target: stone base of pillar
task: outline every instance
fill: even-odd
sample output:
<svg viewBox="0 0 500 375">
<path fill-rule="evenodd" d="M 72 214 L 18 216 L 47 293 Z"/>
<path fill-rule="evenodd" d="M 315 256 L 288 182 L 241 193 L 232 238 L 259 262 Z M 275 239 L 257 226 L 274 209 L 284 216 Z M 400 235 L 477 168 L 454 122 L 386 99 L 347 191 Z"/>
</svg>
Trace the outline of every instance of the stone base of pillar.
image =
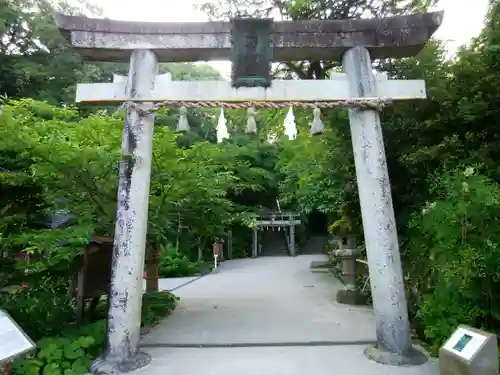
<svg viewBox="0 0 500 375">
<path fill-rule="evenodd" d="M 136 356 L 122 360 L 111 360 L 100 357 L 98 358 L 92 363 L 90 371 L 92 375 L 116 375 L 133 371 L 141 368 L 147 365 L 151 362 L 151 357 L 149 354 L 142 352 L 137 352 Z"/>
<path fill-rule="evenodd" d="M 402 354 L 398 354 L 387 351 L 381 350 L 378 344 L 368 348 L 364 351 L 365 356 L 369 359 L 381 364 L 395 366 L 418 366 L 423 364 L 428 361 L 428 357 L 423 349 L 417 346 L 412 346 L 408 353 Z"/>
<path fill-rule="evenodd" d="M 337 302 L 342 304 L 351 305 L 366 305 L 366 297 L 364 296 L 356 290 L 350 290 L 342 289 L 337 292 L 336 299 Z"/>
</svg>

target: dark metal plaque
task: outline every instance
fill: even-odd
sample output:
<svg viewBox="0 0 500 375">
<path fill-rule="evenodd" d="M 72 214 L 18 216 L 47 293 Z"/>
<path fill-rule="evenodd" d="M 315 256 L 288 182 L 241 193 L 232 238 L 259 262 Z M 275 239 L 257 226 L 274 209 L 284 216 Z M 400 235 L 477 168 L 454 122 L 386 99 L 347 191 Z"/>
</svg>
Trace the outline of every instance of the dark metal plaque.
<svg viewBox="0 0 500 375">
<path fill-rule="evenodd" d="M 232 49 L 231 53 L 232 59 L 232 86 L 237 88 L 240 87 L 267 87 L 271 86 L 271 78 L 270 73 L 272 57 L 271 38 L 271 34 L 273 27 L 273 19 L 266 19 L 241 18 L 232 20 L 232 29 L 231 33 L 232 41 Z"/>
</svg>

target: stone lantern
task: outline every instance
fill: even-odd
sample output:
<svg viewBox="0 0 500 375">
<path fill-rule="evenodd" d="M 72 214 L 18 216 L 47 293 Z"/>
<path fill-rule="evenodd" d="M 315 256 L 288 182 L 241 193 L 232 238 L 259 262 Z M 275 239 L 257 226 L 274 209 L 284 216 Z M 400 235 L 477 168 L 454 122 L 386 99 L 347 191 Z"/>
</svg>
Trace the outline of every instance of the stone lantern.
<svg viewBox="0 0 500 375">
<path fill-rule="evenodd" d="M 338 291 L 336 298 L 337 302 L 344 304 L 355 305 L 362 303 L 362 298 L 356 286 L 356 260 L 359 256 L 361 252 L 357 247 L 356 235 L 346 235 L 344 236 L 337 236 L 333 238 L 338 243 L 338 248 L 333 252 L 335 257 L 342 260 L 342 271 L 344 283 L 344 288 Z"/>
</svg>

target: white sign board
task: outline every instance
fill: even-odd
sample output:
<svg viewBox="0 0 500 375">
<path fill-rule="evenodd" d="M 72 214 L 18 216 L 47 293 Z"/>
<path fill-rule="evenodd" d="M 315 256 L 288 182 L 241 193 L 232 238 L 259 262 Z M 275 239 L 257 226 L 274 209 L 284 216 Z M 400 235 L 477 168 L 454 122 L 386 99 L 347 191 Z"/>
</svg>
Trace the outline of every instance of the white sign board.
<svg viewBox="0 0 500 375">
<path fill-rule="evenodd" d="M 443 348 L 469 361 L 472 357 L 481 347 L 487 338 L 486 336 L 476 333 L 461 327 L 459 327 L 445 344 Z"/>
<path fill-rule="evenodd" d="M 15 322 L 7 313 L 0 309 L 0 363 L 7 361 L 15 357 L 34 349 L 36 346 L 33 342 Z"/>
<path fill-rule="evenodd" d="M 439 366 L 441 375 L 498 375 L 498 366 L 497 338 L 494 334 L 464 325 L 460 325 L 442 347 L 439 351 Z"/>
</svg>

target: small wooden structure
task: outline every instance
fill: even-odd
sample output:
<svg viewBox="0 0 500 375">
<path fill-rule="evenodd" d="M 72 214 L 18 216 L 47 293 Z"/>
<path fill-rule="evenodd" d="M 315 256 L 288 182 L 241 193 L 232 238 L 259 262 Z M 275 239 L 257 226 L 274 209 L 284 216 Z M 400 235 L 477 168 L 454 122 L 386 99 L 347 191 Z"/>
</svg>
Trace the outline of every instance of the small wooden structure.
<svg viewBox="0 0 500 375">
<path fill-rule="evenodd" d="M 103 236 L 93 236 L 90 242 L 84 250 L 83 254 L 76 258 L 76 265 L 77 271 L 70 280 L 69 291 L 69 295 L 76 298 L 76 318 L 77 324 L 81 324 L 84 320 L 86 300 L 91 299 L 89 311 L 90 316 L 95 309 L 101 297 L 107 295 L 111 278 L 113 243 L 113 237 Z M 153 292 L 158 291 L 158 285 L 159 275 L 158 271 L 159 257 L 158 250 L 148 247 L 146 257 L 146 270 L 145 274 L 146 284 L 146 292 Z M 29 254 L 22 251 L 11 253 L 3 253 L 2 256 L 11 258 L 17 261 L 23 261 L 29 263 L 31 261 L 39 261 L 43 256 L 39 254 Z"/>
<path fill-rule="evenodd" d="M 85 300 L 92 299 L 89 311 L 92 314 L 102 296 L 107 295 L 111 278 L 113 247 L 113 237 L 103 236 L 93 236 L 91 241 L 77 261 L 78 271 L 74 276 L 70 286 L 70 294 L 76 297 L 77 324 L 83 323 L 85 312 Z M 150 249 L 147 253 L 146 268 L 146 292 L 158 291 L 158 251 Z"/>
<path fill-rule="evenodd" d="M 113 241 L 113 237 L 97 236 L 93 236 L 92 240 L 84 250 L 83 254 L 77 259 L 77 268 L 78 270 L 71 281 L 70 288 L 70 295 L 76 296 L 76 314 L 77 324 L 79 325 L 83 322 L 85 313 L 85 300 L 92 299 L 90 310 L 91 314 L 96 307 L 101 297 L 107 293 L 111 275 Z"/>
<path fill-rule="evenodd" d="M 291 256 L 296 256 L 295 226 L 301 224 L 300 215 L 292 212 L 271 212 L 269 213 L 263 213 L 256 217 L 256 224 L 253 229 L 253 238 L 252 257 L 256 257 L 260 255 L 260 251 L 258 231 L 266 230 L 270 228 L 278 228 L 278 230 L 283 229 L 286 237 L 288 249 L 288 254 Z"/>
</svg>

